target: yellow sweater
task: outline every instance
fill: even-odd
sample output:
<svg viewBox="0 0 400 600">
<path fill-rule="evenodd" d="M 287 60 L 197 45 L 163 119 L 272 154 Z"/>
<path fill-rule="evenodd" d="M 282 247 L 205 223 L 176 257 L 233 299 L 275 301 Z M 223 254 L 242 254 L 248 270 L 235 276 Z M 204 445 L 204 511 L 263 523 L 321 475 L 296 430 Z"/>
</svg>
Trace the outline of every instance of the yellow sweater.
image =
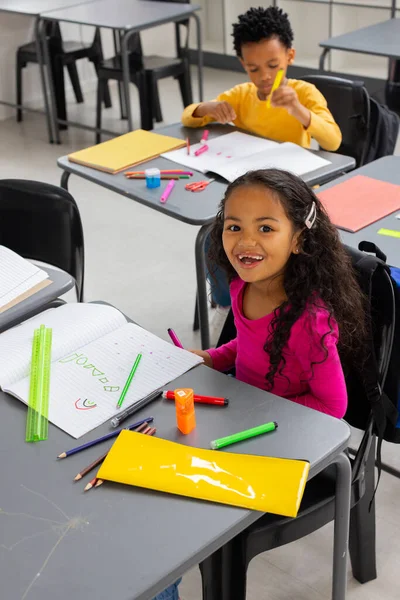
<svg viewBox="0 0 400 600">
<path fill-rule="evenodd" d="M 300 103 L 309 109 L 311 114 L 311 121 L 309 126 L 306 130 L 299 121 L 282 108 L 268 107 L 266 101 L 259 100 L 256 87 L 250 82 L 240 84 L 216 97 L 216 101 L 227 101 L 232 106 L 236 113 L 235 126 L 264 137 L 281 142 L 292 142 L 308 148 L 313 137 L 324 150 L 333 151 L 338 150 L 342 138 L 340 130 L 328 108 L 326 100 L 314 85 L 300 80 L 289 79 L 287 85 L 291 86 L 297 93 Z M 192 117 L 193 113 L 199 104 L 192 104 L 184 110 L 182 117 L 183 126 L 194 127 L 202 127 L 214 120 L 210 117 L 198 118 Z"/>
</svg>

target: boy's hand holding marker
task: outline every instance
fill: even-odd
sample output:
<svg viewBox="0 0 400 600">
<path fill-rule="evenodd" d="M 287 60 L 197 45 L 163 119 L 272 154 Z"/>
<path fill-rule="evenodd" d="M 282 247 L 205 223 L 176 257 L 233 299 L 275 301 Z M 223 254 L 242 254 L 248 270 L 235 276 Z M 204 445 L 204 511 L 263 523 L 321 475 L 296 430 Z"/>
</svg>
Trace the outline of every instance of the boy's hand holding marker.
<svg viewBox="0 0 400 600">
<path fill-rule="evenodd" d="M 281 85 L 274 91 L 271 92 L 270 105 L 275 108 L 282 108 L 286 109 L 288 113 L 299 121 L 305 128 L 309 127 L 311 119 L 311 113 L 299 100 L 296 90 L 292 87 L 286 85 L 287 80 L 285 78 Z"/>
</svg>

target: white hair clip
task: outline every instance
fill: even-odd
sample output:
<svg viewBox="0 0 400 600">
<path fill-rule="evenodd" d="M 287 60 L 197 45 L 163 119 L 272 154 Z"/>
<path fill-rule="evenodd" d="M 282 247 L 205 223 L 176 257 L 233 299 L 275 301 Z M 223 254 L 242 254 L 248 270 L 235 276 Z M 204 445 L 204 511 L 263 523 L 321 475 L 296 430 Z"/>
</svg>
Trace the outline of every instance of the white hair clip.
<svg viewBox="0 0 400 600">
<path fill-rule="evenodd" d="M 316 206 L 315 202 L 313 201 L 311 208 L 305 220 L 305 224 L 308 229 L 312 228 L 316 220 L 317 215 Z"/>
</svg>

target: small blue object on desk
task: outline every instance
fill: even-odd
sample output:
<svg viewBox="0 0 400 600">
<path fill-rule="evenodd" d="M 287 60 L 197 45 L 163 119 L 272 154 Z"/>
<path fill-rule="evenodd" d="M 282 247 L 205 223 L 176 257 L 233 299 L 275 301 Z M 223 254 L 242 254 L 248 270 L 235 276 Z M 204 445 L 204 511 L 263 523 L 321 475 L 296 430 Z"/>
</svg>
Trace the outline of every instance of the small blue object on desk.
<svg viewBox="0 0 400 600">
<path fill-rule="evenodd" d="M 146 186 L 147 188 L 152 189 L 160 187 L 161 183 L 161 177 L 160 170 L 157 168 L 150 168 L 145 170 Z"/>
</svg>

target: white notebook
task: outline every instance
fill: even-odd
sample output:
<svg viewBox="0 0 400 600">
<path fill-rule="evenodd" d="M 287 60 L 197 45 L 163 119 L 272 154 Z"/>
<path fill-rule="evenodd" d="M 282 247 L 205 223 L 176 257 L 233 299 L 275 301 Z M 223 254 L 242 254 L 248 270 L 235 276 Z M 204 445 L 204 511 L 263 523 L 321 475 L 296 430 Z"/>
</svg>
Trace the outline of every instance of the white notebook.
<svg viewBox="0 0 400 600">
<path fill-rule="evenodd" d="M 230 182 L 250 170 L 266 168 L 276 168 L 286 170 L 300 176 L 330 164 L 329 161 L 295 144 L 288 142 L 282 144 L 239 132 L 232 133 L 210 139 L 207 143 L 209 149 L 198 156 L 194 154 L 197 149 L 201 148 L 201 144 L 192 145 L 188 156 L 186 147 L 160 155 L 165 158 L 185 166 L 204 173 L 216 173 Z"/>
<path fill-rule="evenodd" d="M 34 329 L 42 324 L 53 329 L 52 354 L 50 385 L 49 420 L 72 436 L 78 438 L 117 414 L 143 397 L 168 383 L 201 362 L 201 358 L 185 350 L 176 347 L 134 324 L 128 323 L 123 315 L 116 309 L 106 305 L 77 303 L 65 305 L 45 312 L 0 335 L 0 388 L 27 403 L 29 395 L 31 348 Z M 143 355 L 121 409 L 115 408 L 136 357 L 139 352 Z"/>
<path fill-rule="evenodd" d="M 0 245 L 0 313 L 1 313 L 33 293 L 50 283 L 47 273 L 38 267 L 6 247 Z"/>
</svg>

